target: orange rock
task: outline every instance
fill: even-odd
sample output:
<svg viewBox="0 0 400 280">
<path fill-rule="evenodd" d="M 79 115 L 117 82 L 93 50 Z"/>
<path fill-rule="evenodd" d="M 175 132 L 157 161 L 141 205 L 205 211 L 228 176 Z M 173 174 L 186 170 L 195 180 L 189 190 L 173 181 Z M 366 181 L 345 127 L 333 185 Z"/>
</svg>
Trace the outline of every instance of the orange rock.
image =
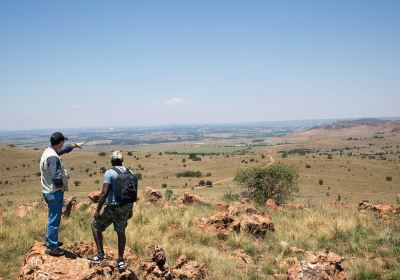
<svg viewBox="0 0 400 280">
<path fill-rule="evenodd" d="M 271 198 L 266 201 L 266 205 L 267 207 L 272 209 L 275 210 L 282 210 L 282 207 L 277 206 L 277 205 L 274 199 Z"/>
<path fill-rule="evenodd" d="M 177 260 L 172 272 L 174 279 L 205 279 L 207 274 L 207 268 L 205 264 L 201 264 L 195 261 L 189 261 L 185 255 L 181 255 Z"/>
<path fill-rule="evenodd" d="M 90 192 L 88 196 L 90 200 L 94 203 L 98 203 L 100 196 L 101 192 L 99 191 L 93 191 L 95 192 Z"/>
<path fill-rule="evenodd" d="M 183 204 L 191 204 L 195 203 L 204 204 L 204 200 L 201 196 L 195 195 L 194 194 L 184 193 L 183 201 L 182 199 Z"/>
<path fill-rule="evenodd" d="M 328 252 L 315 251 L 317 252 L 306 252 L 306 256 L 304 260 L 299 263 L 296 259 L 295 263 L 290 266 L 287 272 L 287 280 L 304 280 L 308 279 L 325 280 L 345 280 L 346 278 L 341 264 L 344 259 L 340 256 L 331 252 L 327 251 Z"/>
<path fill-rule="evenodd" d="M 114 264 L 107 261 L 101 264 L 92 264 L 89 260 L 82 257 L 67 249 L 65 256 L 57 257 L 50 256 L 44 253 L 45 248 L 42 242 L 35 242 L 31 247 L 25 258 L 19 274 L 18 280 L 51 279 L 67 280 L 86 279 L 136 279 L 135 274 L 131 271 L 127 270 L 124 276 L 120 275 Z M 108 252 L 108 248 L 106 248 L 106 255 Z M 72 248 L 78 248 L 73 246 L 72 246 Z"/>
</svg>

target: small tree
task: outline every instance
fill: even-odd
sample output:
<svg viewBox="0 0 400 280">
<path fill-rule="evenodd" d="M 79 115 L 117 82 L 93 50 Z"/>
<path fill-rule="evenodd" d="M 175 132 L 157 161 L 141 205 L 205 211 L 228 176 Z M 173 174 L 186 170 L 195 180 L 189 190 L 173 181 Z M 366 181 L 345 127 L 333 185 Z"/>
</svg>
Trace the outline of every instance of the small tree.
<svg viewBox="0 0 400 280">
<path fill-rule="evenodd" d="M 234 180 L 247 189 L 247 193 L 249 197 L 254 199 L 257 203 L 262 204 L 264 203 L 270 198 L 274 199 L 278 205 L 282 204 L 291 198 L 294 192 L 298 191 L 297 181 L 298 177 L 297 170 L 290 166 L 281 163 L 276 165 L 266 166 L 261 166 L 251 167 L 237 171 Z"/>
</svg>

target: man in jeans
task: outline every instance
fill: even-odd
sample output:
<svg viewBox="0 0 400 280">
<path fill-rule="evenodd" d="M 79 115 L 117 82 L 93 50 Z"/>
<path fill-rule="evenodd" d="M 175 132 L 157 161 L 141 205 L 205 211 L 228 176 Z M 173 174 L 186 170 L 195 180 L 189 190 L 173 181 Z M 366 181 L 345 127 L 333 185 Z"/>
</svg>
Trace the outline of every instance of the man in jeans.
<svg viewBox="0 0 400 280">
<path fill-rule="evenodd" d="M 43 153 L 40 161 L 41 181 L 43 197 L 47 204 L 48 208 L 48 221 L 46 235 L 46 240 L 45 244 L 47 248 L 45 253 L 54 256 L 60 256 L 64 254 L 64 251 L 59 248 L 62 244 L 58 239 L 58 231 L 61 220 L 64 192 L 67 188 L 67 174 L 60 157 L 62 154 L 71 152 L 75 148 L 80 148 L 84 143 L 78 143 L 71 145 L 67 145 L 63 148 L 64 142 L 68 140 L 61 132 L 54 132 L 50 138 L 51 146 L 46 149 Z"/>
<path fill-rule="evenodd" d="M 119 270 L 125 270 L 125 264 L 123 258 L 126 240 L 125 230 L 127 226 L 127 221 L 132 217 L 133 203 L 121 203 L 116 200 L 115 190 L 116 188 L 116 181 L 119 173 L 123 173 L 130 172 L 127 168 L 122 165 L 123 161 L 123 156 L 121 151 L 113 151 L 111 158 L 111 163 L 113 168 L 106 171 L 104 175 L 103 187 L 96 210 L 94 214 L 94 220 L 92 224 L 92 231 L 94 239 L 96 243 L 98 253 L 91 261 L 98 262 L 104 261 L 106 258 L 103 247 L 103 237 L 102 233 L 112 222 L 118 237 L 118 255 L 117 266 Z M 107 199 L 106 207 L 101 215 L 100 212 Z"/>
</svg>

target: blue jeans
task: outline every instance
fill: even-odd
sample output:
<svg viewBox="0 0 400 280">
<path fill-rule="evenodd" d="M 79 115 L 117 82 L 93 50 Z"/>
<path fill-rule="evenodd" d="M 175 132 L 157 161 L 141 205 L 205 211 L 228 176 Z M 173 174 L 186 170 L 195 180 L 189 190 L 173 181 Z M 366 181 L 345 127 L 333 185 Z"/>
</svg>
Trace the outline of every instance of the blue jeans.
<svg viewBox="0 0 400 280">
<path fill-rule="evenodd" d="M 50 249 L 54 249 L 58 247 L 58 230 L 60 225 L 62 212 L 64 193 L 59 191 L 60 192 L 51 193 L 47 194 L 43 194 L 45 200 L 48 206 L 48 221 L 46 235 L 46 246 Z"/>
</svg>

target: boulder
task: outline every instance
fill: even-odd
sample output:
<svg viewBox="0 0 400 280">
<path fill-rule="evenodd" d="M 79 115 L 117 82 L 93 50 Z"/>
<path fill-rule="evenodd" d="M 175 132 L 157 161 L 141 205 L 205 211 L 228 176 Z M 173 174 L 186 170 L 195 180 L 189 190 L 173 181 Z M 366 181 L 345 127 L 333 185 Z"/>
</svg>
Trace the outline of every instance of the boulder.
<svg viewBox="0 0 400 280">
<path fill-rule="evenodd" d="M 267 216 L 265 217 L 258 214 L 246 214 L 239 216 L 234 216 L 223 212 L 219 212 L 214 214 L 214 215 L 207 219 L 203 218 L 198 220 L 198 226 L 205 230 L 210 230 L 217 233 L 218 237 L 222 238 L 226 238 L 230 233 L 232 231 L 240 232 L 241 231 L 246 231 L 252 234 L 257 237 L 261 238 L 265 236 L 266 232 L 269 230 L 274 231 L 274 225 Z"/>
<path fill-rule="evenodd" d="M 161 192 L 155 190 L 147 186 L 144 191 L 144 193 L 146 197 L 148 202 L 152 202 L 153 203 L 157 202 L 162 199 L 162 195 Z"/>
<path fill-rule="evenodd" d="M 274 199 L 271 198 L 266 201 L 266 205 L 267 207 L 272 209 L 275 210 L 282 210 L 282 207 L 278 207 Z"/>
<path fill-rule="evenodd" d="M 183 201 L 182 199 L 183 204 L 191 204 L 195 203 L 204 204 L 204 200 L 201 196 L 195 195 L 194 194 L 184 193 Z"/>
<path fill-rule="evenodd" d="M 64 204 L 65 208 L 63 212 L 63 216 L 65 217 L 69 217 L 71 213 L 72 209 L 76 204 L 77 206 L 77 201 L 76 197 L 71 197 L 67 199 L 64 199 Z"/>
<path fill-rule="evenodd" d="M 158 245 L 154 244 L 148 248 L 149 254 L 150 259 L 148 261 L 144 262 L 140 265 L 140 269 L 142 273 L 140 276 L 144 279 L 148 280 L 159 279 L 168 280 L 172 280 L 173 278 L 171 271 L 167 263 L 164 249 Z"/>
<path fill-rule="evenodd" d="M 390 214 L 396 214 L 397 212 L 397 208 L 392 205 L 382 204 L 375 204 L 377 205 L 370 204 L 367 200 L 363 200 L 359 203 L 358 208 L 358 210 L 361 211 L 373 211 L 383 215 Z"/>
<path fill-rule="evenodd" d="M 221 212 L 219 212 L 214 214 L 214 215 L 207 219 L 199 219 L 198 222 L 199 227 L 203 229 L 208 229 L 216 233 L 217 233 L 218 237 L 221 238 L 226 238 L 229 234 L 231 230 L 231 225 L 234 221 L 235 220 L 233 216 L 227 213 Z"/>
<path fill-rule="evenodd" d="M 174 277 L 174 279 L 205 279 L 207 274 L 207 268 L 205 264 L 201 264 L 195 261 L 192 261 L 188 260 L 187 256 L 183 255 L 181 255 L 176 261 L 176 263 L 172 271 L 172 273 Z"/>
<path fill-rule="evenodd" d="M 20 218 L 22 218 L 26 216 L 30 212 L 34 209 L 40 207 L 41 205 L 40 203 L 36 202 L 34 203 L 30 203 L 22 204 L 17 207 L 15 211 L 16 211 L 16 215 Z"/>
<path fill-rule="evenodd" d="M 246 231 L 259 238 L 263 238 L 267 232 L 268 231 L 274 231 L 274 224 L 266 217 L 256 214 L 252 214 L 254 215 L 244 215 L 240 217 L 232 224 L 232 229 L 238 232 L 242 231 Z"/>
<path fill-rule="evenodd" d="M 314 252 L 307 252 L 304 260 L 300 262 L 295 259 L 294 263 L 290 266 L 287 272 L 287 280 L 304 280 L 308 279 L 323 280 L 345 280 L 346 277 L 341 264 L 344 258 L 338 255 L 328 251 L 323 252 L 321 251 Z"/>
<path fill-rule="evenodd" d="M 17 280 L 30 280 L 39 279 L 48 280 L 52 279 L 57 280 L 64 280 L 89 279 L 104 280 L 108 279 L 112 280 L 123 279 L 130 280 L 137 279 L 135 273 L 128 269 L 120 274 L 115 265 L 117 254 L 105 246 L 106 253 L 109 257 L 110 261 L 106 261 L 99 264 L 92 263 L 86 257 L 92 257 L 96 251 L 93 243 L 85 241 L 84 242 L 72 244 L 65 246 L 66 250 L 65 256 L 55 257 L 45 254 L 45 247 L 42 242 L 37 242 L 33 243 L 25 258 Z M 137 259 L 127 252 L 126 257 L 127 264 L 132 263 L 132 258 Z"/>
</svg>

